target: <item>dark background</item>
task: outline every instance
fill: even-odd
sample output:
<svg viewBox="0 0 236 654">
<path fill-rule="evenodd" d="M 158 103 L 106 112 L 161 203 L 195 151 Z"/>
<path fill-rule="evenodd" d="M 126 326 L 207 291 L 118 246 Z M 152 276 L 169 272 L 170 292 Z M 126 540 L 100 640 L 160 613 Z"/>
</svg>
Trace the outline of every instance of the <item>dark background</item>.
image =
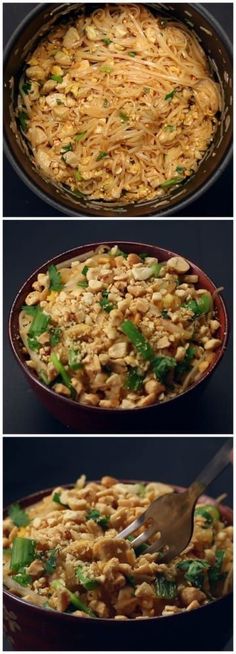
<svg viewBox="0 0 236 654">
<path fill-rule="evenodd" d="M 86 474 L 88 480 L 97 479 L 105 475 L 110 475 L 122 479 L 132 479 L 152 481 L 188 486 L 197 476 L 215 453 L 224 443 L 226 439 L 219 437 L 127 437 L 60 437 L 9 437 L 3 439 L 4 501 L 4 506 L 32 493 L 47 488 L 73 482 L 82 474 Z M 225 502 L 231 506 L 233 501 L 232 490 L 232 467 L 230 464 L 221 475 L 212 483 L 207 492 L 214 497 L 218 497 L 223 493 L 228 493 Z"/>
<path fill-rule="evenodd" d="M 4 203 L 3 214 L 8 217 L 55 216 L 61 216 L 64 215 L 42 201 L 32 192 L 28 189 L 20 179 L 4 156 Z M 175 216 L 185 217 L 190 215 L 194 217 L 203 216 L 213 217 L 218 216 L 224 216 L 231 217 L 233 214 L 233 165 L 231 161 L 218 181 L 199 199 L 193 203 L 187 208 L 175 213 Z M 4 29 L 4 43 L 6 43 L 14 30 L 31 9 L 35 7 L 37 3 L 23 3 L 3 3 Z M 232 41 L 233 23 L 233 3 L 223 3 L 202 3 L 212 14 L 219 22 L 224 29 Z"/>
<path fill-rule="evenodd" d="M 116 240 L 139 241 L 145 243 L 157 244 L 185 256 L 197 264 L 212 278 L 217 287 L 224 286 L 223 296 L 230 316 L 232 316 L 232 263 L 233 223 L 227 220 L 207 221 L 155 220 L 122 222 L 114 220 L 110 222 L 94 220 L 89 222 L 73 220 L 54 221 L 44 220 L 16 221 L 4 221 L 4 301 L 5 321 L 4 362 L 4 433 L 41 434 L 70 433 L 69 429 L 63 426 L 47 412 L 33 393 L 12 354 L 8 343 L 7 322 L 9 310 L 17 292 L 28 276 L 41 264 L 48 259 L 63 251 L 91 241 Z M 232 418 L 232 344 L 231 337 L 226 352 L 221 362 L 211 377 L 203 393 L 192 406 L 189 400 L 185 402 L 185 409 L 176 402 L 178 413 L 174 412 L 171 404 L 165 424 L 161 425 L 155 422 L 147 425 L 145 416 L 140 416 L 139 431 L 143 433 L 208 433 L 212 434 L 233 433 Z M 93 432 L 97 432 L 95 423 Z M 127 432 L 133 432 L 126 426 Z"/>
<path fill-rule="evenodd" d="M 4 505 L 13 502 L 26 495 L 42 489 L 75 481 L 82 473 L 86 474 L 88 479 L 95 479 L 107 474 L 121 478 L 160 481 L 184 486 L 190 484 L 215 453 L 225 443 L 225 438 L 195 437 L 164 438 L 148 437 L 133 438 L 129 437 L 124 438 L 84 437 L 80 438 L 72 437 L 35 437 L 30 439 L 22 437 L 3 438 L 4 470 Z M 209 488 L 209 495 L 216 497 L 226 492 L 227 496 L 225 503 L 232 506 L 232 469 L 229 465 L 218 479 L 213 482 Z M 223 650 L 232 652 L 233 644 L 231 640 Z M 5 640 L 4 651 L 12 651 L 12 646 Z"/>
</svg>

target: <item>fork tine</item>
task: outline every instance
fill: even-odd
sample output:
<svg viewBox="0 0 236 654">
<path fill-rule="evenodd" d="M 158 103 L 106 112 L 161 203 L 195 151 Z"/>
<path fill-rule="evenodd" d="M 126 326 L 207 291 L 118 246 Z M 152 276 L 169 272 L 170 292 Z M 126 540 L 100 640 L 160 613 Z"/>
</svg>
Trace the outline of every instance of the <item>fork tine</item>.
<svg viewBox="0 0 236 654">
<path fill-rule="evenodd" d="M 151 553 L 158 552 L 165 544 L 162 538 L 158 539 L 153 543 L 149 546 L 145 552 L 146 553 Z"/>
<path fill-rule="evenodd" d="M 137 518 L 129 525 L 123 530 L 118 534 L 116 538 L 125 538 L 133 532 L 137 530 L 140 526 L 142 526 L 145 520 L 145 512 L 142 514 Z"/>
<path fill-rule="evenodd" d="M 134 548 L 141 544 L 145 542 L 145 540 L 149 538 L 151 536 L 156 532 L 156 527 L 153 523 L 153 525 L 147 529 L 132 541 L 132 547 Z"/>
</svg>

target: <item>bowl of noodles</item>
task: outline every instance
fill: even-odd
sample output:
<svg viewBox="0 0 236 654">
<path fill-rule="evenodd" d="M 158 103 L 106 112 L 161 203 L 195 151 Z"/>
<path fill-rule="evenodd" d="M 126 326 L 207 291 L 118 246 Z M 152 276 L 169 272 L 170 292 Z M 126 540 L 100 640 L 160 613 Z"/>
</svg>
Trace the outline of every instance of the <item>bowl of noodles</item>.
<svg viewBox="0 0 236 654">
<path fill-rule="evenodd" d="M 4 72 L 4 116 L 7 154 L 25 183 L 42 198 L 67 215 L 122 216 L 166 215 L 174 212 L 196 198 L 217 178 L 229 159 L 232 136 L 232 71 L 230 45 L 221 28 L 201 5 L 177 4 L 109 5 L 69 3 L 62 5 L 38 5 L 18 28 L 7 47 Z"/>
<path fill-rule="evenodd" d="M 88 481 L 83 474 L 75 484 L 41 491 L 19 501 L 4 511 L 3 539 L 4 626 L 15 650 L 102 650 L 109 639 L 109 651 L 114 649 L 127 650 L 127 643 L 132 642 L 132 649 L 143 649 L 156 639 L 160 650 L 172 650 L 193 651 L 192 638 L 194 633 L 194 648 L 200 650 L 223 649 L 232 631 L 232 509 L 209 497 L 201 496 L 195 508 L 193 536 L 185 551 L 167 564 L 161 561 L 160 555 L 144 553 L 147 543 L 134 550 L 131 540 L 119 539 L 119 532 L 146 509 L 152 501 L 166 493 L 181 492 L 182 488 L 158 482 L 125 481 L 106 476 L 95 482 Z"/>
<path fill-rule="evenodd" d="M 177 254 L 151 245 L 122 242 L 106 243 L 81 246 L 58 256 L 43 265 L 31 275 L 19 292 L 11 309 L 9 325 L 10 339 L 14 354 L 32 387 L 55 416 L 75 429 L 85 430 L 88 426 L 96 431 L 104 427 L 114 429 L 114 415 L 116 429 L 135 427 L 144 412 L 154 412 L 159 420 L 168 414 L 170 402 L 178 404 L 209 379 L 224 353 L 228 335 L 228 319 L 220 288 L 216 288 L 212 281 L 196 265 Z"/>
</svg>

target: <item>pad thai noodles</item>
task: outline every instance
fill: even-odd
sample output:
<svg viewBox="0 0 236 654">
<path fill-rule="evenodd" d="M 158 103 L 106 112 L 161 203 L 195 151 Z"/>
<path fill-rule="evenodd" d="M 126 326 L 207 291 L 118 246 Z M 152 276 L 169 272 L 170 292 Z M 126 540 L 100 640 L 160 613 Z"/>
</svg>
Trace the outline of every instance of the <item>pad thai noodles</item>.
<svg viewBox="0 0 236 654">
<path fill-rule="evenodd" d="M 9 514 L 3 523 L 4 535 L 3 577 L 5 586 L 14 594 L 31 603 L 46 609 L 69 613 L 76 617 L 104 618 L 120 620 L 150 618 L 194 610 L 230 592 L 232 588 L 232 547 L 233 527 L 225 522 L 218 503 L 209 503 L 201 497 L 195 509 L 193 534 L 190 543 L 182 553 L 168 563 L 161 562 L 161 553 L 145 553 L 148 544 L 155 540 L 156 535 L 133 550 L 131 537 L 117 539 L 118 534 L 146 509 L 153 500 L 164 494 L 173 492 L 172 487 L 159 483 L 122 483 L 109 476 L 103 477 L 100 482 L 86 482 L 84 474 L 71 489 L 57 487 L 41 501 L 22 510 L 18 503 L 10 507 Z"/>
<path fill-rule="evenodd" d="M 218 336 L 220 325 L 214 307 L 214 295 L 199 286 L 197 275 L 191 273 L 190 263 L 180 256 L 172 256 L 166 261 L 161 261 L 144 253 L 124 252 L 116 246 L 101 245 L 96 249 L 56 266 L 52 264 L 45 273 L 39 273 L 19 313 L 19 331 L 23 344 L 27 366 L 35 372 L 43 383 L 59 394 L 83 404 L 109 409 L 129 409 L 143 407 L 168 400 L 182 393 L 199 379 L 214 361 L 217 349 L 221 346 L 221 340 Z"/>
<path fill-rule="evenodd" d="M 35 51 L 27 59 L 24 73 L 20 82 L 17 115 L 21 129 L 27 141 L 37 168 L 47 178 L 80 196 L 111 201 L 133 202 L 165 197 L 169 192 L 185 182 L 196 171 L 214 136 L 221 108 L 221 98 L 219 86 L 211 75 L 206 56 L 193 32 L 183 24 L 171 19 L 155 16 L 142 5 L 113 5 L 104 6 L 88 15 L 82 15 L 58 26 L 41 40 Z"/>
</svg>

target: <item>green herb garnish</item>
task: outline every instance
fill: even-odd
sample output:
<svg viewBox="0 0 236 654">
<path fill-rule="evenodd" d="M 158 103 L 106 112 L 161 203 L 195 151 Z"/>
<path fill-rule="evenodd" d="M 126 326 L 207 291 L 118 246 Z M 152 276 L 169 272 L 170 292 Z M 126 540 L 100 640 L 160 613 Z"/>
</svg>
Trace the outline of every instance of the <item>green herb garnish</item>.
<svg viewBox="0 0 236 654">
<path fill-rule="evenodd" d="M 83 288 L 87 288 L 88 286 L 88 282 L 85 278 L 85 280 L 80 281 L 76 284 L 80 287 Z"/>
<path fill-rule="evenodd" d="M 164 319 L 169 320 L 170 320 L 170 317 L 167 309 L 163 309 L 161 312 L 161 315 Z"/>
<path fill-rule="evenodd" d="M 192 346 L 189 346 L 186 352 L 184 359 L 176 365 L 175 376 L 177 381 L 181 380 L 182 376 L 188 372 L 191 369 L 192 365 L 192 361 L 194 358 L 196 353 L 196 349 Z"/>
<path fill-rule="evenodd" d="M 125 579 L 126 578 L 128 584 L 134 588 L 136 587 L 136 581 L 134 576 L 132 575 L 125 575 Z"/>
<path fill-rule="evenodd" d="M 65 587 L 63 583 L 59 580 L 53 580 L 51 584 L 51 586 L 57 590 L 65 590 L 69 593 L 70 599 L 71 604 L 77 609 L 78 609 L 86 613 L 92 617 L 96 617 L 95 613 L 86 605 L 80 599 L 76 594 L 71 592 L 70 590 Z"/>
<path fill-rule="evenodd" d="M 202 515 L 206 518 L 209 523 L 210 524 L 215 521 L 221 520 L 220 519 L 220 514 L 219 510 L 217 506 L 208 504 L 205 504 L 201 506 L 197 506 L 197 507 L 195 511 L 195 515 Z"/>
<path fill-rule="evenodd" d="M 60 501 L 62 500 L 60 499 L 61 495 L 60 493 L 54 492 L 53 496 L 52 497 L 52 501 L 66 508 L 68 508 L 68 505 L 66 505 Z"/>
<path fill-rule="evenodd" d="M 76 181 L 80 182 L 83 181 L 83 178 L 81 173 L 79 169 L 78 167 L 77 171 L 74 172 Z"/>
<path fill-rule="evenodd" d="M 73 151 L 72 144 L 71 142 L 67 144 L 63 146 L 62 145 L 61 152 L 62 153 L 64 154 L 71 151 Z"/>
<path fill-rule="evenodd" d="M 99 303 L 103 310 L 107 312 L 108 314 L 113 308 L 114 310 L 114 304 L 111 303 L 108 298 L 109 294 L 107 290 L 103 290 L 105 291 L 102 291 L 102 298 Z"/>
<path fill-rule="evenodd" d="M 47 376 L 47 375 L 44 370 L 40 370 L 38 374 L 40 381 L 47 386 L 51 385 L 50 384 L 50 381 L 48 377 Z"/>
<path fill-rule="evenodd" d="M 204 582 L 206 578 L 206 573 L 210 566 L 208 562 L 204 560 L 196 559 L 187 559 L 178 563 L 177 563 L 176 567 L 179 569 L 184 571 L 184 577 L 186 581 L 190 582 L 190 584 L 200 589 L 202 589 L 204 585 Z"/>
<path fill-rule="evenodd" d="M 50 343 L 51 347 L 53 347 L 57 345 L 60 342 L 61 338 L 62 332 L 61 328 L 57 327 L 53 328 L 51 328 L 49 332 L 50 336 Z"/>
<path fill-rule="evenodd" d="M 28 340 L 29 346 L 33 349 L 39 349 L 40 345 L 37 341 L 37 337 L 47 331 L 50 320 L 50 316 L 44 313 L 39 305 L 37 305 L 36 309 L 33 315 L 33 319 L 30 326 L 28 333 Z"/>
<path fill-rule="evenodd" d="M 151 87 L 144 87 L 144 89 L 143 89 L 145 94 L 149 94 L 151 89 L 149 88 Z"/>
<path fill-rule="evenodd" d="M 107 529 L 109 525 L 110 517 L 111 516 L 102 516 L 100 512 L 99 511 L 95 509 L 91 509 L 87 514 L 86 516 L 86 520 L 90 520 L 91 519 L 93 520 L 100 526 L 104 529 Z"/>
<path fill-rule="evenodd" d="M 55 73 L 53 76 L 52 74 L 50 79 L 57 82 L 57 83 L 61 84 L 63 81 L 63 76 L 59 75 L 55 75 Z"/>
<path fill-rule="evenodd" d="M 176 172 L 180 174 L 184 173 L 185 172 L 185 168 L 181 166 L 177 166 L 176 168 Z"/>
<path fill-rule="evenodd" d="M 56 548 L 48 551 L 48 557 L 45 561 L 45 567 L 44 567 L 46 575 L 50 575 L 55 571 L 57 564 L 57 559 L 58 553 Z"/>
<path fill-rule="evenodd" d="M 24 567 L 22 570 L 22 572 L 20 571 L 15 575 L 12 576 L 12 579 L 16 582 L 22 586 L 26 586 L 32 583 L 32 577 L 24 571 Z"/>
<path fill-rule="evenodd" d="M 25 312 L 25 313 L 34 317 L 38 310 L 38 306 L 34 305 L 30 306 L 26 305 L 23 305 L 21 308 L 21 310 Z"/>
<path fill-rule="evenodd" d="M 184 304 L 183 307 L 192 311 L 196 316 L 205 314 L 213 310 L 213 300 L 211 295 L 207 294 L 201 294 L 203 295 L 199 296 L 197 300 L 191 300 L 187 303 Z"/>
<path fill-rule="evenodd" d="M 75 350 L 72 348 L 70 348 L 68 352 L 68 364 L 71 370 L 76 371 L 82 368 L 81 360 L 80 359 L 81 355 L 79 351 L 80 350 Z"/>
<path fill-rule="evenodd" d="M 180 183 L 185 180 L 185 177 L 177 176 L 175 177 L 170 179 L 160 184 L 160 187 L 166 189 L 164 188 L 168 188 Z"/>
<path fill-rule="evenodd" d="M 102 37 L 102 42 L 107 46 L 113 42 L 110 38 L 106 37 L 104 37 L 103 39 Z"/>
<path fill-rule="evenodd" d="M 124 387 L 129 390 L 135 391 L 139 391 L 142 388 L 145 375 L 141 374 L 138 369 L 137 367 L 132 368 L 130 367 L 126 376 L 125 382 L 124 383 Z"/>
<path fill-rule="evenodd" d="M 56 266 L 52 264 L 49 268 L 48 271 L 49 278 L 50 282 L 49 286 L 50 290 L 55 291 L 60 291 L 63 287 L 63 285 L 60 272 L 57 270 Z"/>
<path fill-rule="evenodd" d="M 28 82 L 25 82 L 22 86 L 23 93 L 26 95 L 28 95 L 31 90 L 32 86 L 32 83 L 27 81 Z"/>
<path fill-rule="evenodd" d="M 109 156 L 109 153 L 105 151 L 100 151 L 97 157 L 96 156 L 96 161 L 100 161 L 100 160 L 104 159 L 104 158 Z"/>
<path fill-rule="evenodd" d="M 166 94 L 165 99 L 166 101 L 170 102 L 173 98 L 177 91 L 177 89 L 175 89 L 170 92 L 171 93 Z"/>
<path fill-rule="evenodd" d="M 142 543 L 137 547 L 135 548 L 135 552 L 136 556 L 138 556 L 144 553 L 146 553 L 145 552 L 149 546 L 147 543 Z M 132 543 L 133 539 L 134 541 L 134 536 L 130 535 L 128 537 L 127 535 L 127 540 L 128 540 Z"/>
<path fill-rule="evenodd" d="M 28 565 L 34 560 L 35 556 L 35 541 L 27 538 L 20 537 L 16 537 L 13 542 L 11 554 L 11 562 L 10 567 L 13 572 L 19 572 L 21 568 L 22 568 Z"/>
<path fill-rule="evenodd" d="M 176 361 L 174 357 L 168 356 L 155 356 L 151 364 L 152 368 L 152 369 L 156 377 L 162 384 L 166 384 L 167 382 L 168 373 L 176 367 Z"/>
<path fill-rule="evenodd" d="M 167 580 L 165 576 L 162 574 L 158 574 L 155 581 L 155 588 L 157 597 L 161 598 L 162 599 L 173 599 L 176 597 L 177 593 L 177 586 L 175 582 L 173 581 Z"/>
<path fill-rule="evenodd" d="M 84 572 L 84 568 L 81 566 L 79 566 L 76 571 L 76 577 L 80 582 L 83 587 L 87 590 L 92 590 L 96 589 L 99 585 L 99 582 L 95 579 L 89 577 L 88 578 Z"/>
<path fill-rule="evenodd" d="M 40 349 L 41 345 L 39 342 L 36 337 L 32 336 L 28 336 L 27 339 L 28 346 L 31 350 L 36 351 L 38 351 Z"/>
<path fill-rule="evenodd" d="M 152 275 L 153 277 L 158 278 L 160 276 L 160 272 L 163 267 L 163 264 L 161 263 L 154 263 L 151 267 Z"/>
<path fill-rule="evenodd" d="M 137 53 L 134 51 L 129 51 L 128 54 L 130 57 L 135 57 Z"/>
<path fill-rule="evenodd" d="M 129 339 L 136 348 L 139 354 L 146 360 L 152 359 L 154 356 L 154 352 L 151 346 L 140 330 L 136 326 L 133 322 L 129 320 L 125 320 L 121 325 L 121 330 Z"/>
<path fill-rule="evenodd" d="M 17 527 L 26 526 L 30 523 L 30 521 L 29 517 L 26 512 L 22 509 L 18 503 L 16 503 L 12 505 L 11 506 L 8 514 L 12 521 Z"/>
<path fill-rule="evenodd" d="M 21 129 L 25 132 L 26 130 L 27 132 L 29 116 L 28 115 L 25 111 L 21 111 L 18 116 L 18 117 L 20 124 Z"/>
<path fill-rule="evenodd" d="M 62 380 L 65 385 L 69 390 L 72 397 L 74 400 L 75 394 L 76 396 L 75 390 L 72 385 L 70 377 L 67 372 L 65 368 L 58 357 L 55 352 L 52 352 L 50 358 L 53 364 L 55 369 L 61 376 Z"/>
</svg>

